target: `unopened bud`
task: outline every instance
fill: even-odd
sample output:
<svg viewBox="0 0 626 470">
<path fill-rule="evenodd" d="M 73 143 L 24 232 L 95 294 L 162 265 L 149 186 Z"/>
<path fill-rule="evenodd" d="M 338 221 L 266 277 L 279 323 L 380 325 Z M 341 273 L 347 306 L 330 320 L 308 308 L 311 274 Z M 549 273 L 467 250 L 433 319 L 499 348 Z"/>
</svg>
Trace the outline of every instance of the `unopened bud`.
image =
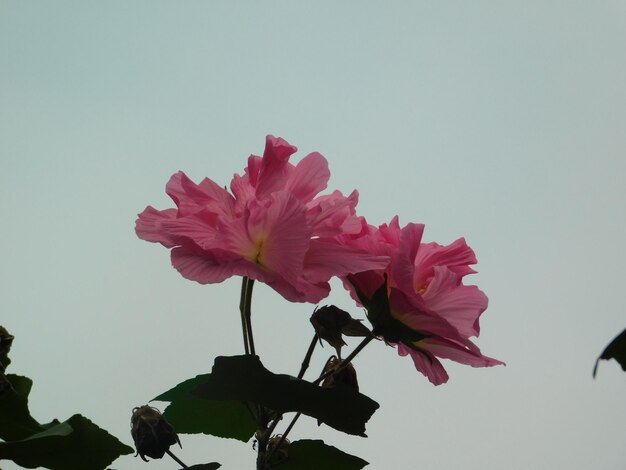
<svg viewBox="0 0 626 470">
<path fill-rule="evenodd" d="M 346 344 L 342 338 L 342 330 L 353 320 L 349 313 L 342 310 L 335 306 L 325 306 L 315 310 L 311 316 L 310 320 L 318 336 L 326 341 L 337 350 L 339 356 L 341 347 Z"/>
<path fill-rule="evenodd" d="M 271 437 L 268 441 L 267 448 L 267 453 L 270 457 L 269 462 L 271 466 L 277 465 L 287 459 L 288 455 L 288 448 L 291 442 L 287 439 L 283 439 L 281 435 L 276 435 Z"/>
<path fill-rule="evenodd" d="M 143 406 L 134 408 L 131 420 L 131 432 L 138 454 L 144 461 L 148 461 L 145 456 L 158 459 L 162 458 L 171 445 L 178 443 L 180 446 L 180 441 L 172 426 L 167 422 L 156 408 L 145 405 Z"/>
<path fill-rule="evenodd" d="M 339 384 L 347 386 L 357 391 L 359 390 L 358 382 L 356 372 L 351 362 L 339 369 L 341 362 L 334 355 L 328 360 L 323 373 L 327 373 L 337 369 L 337 371 L 332 373 L 327 377 L 326 377 L 322 383 L 322 388 L 333 388 Z"/>
</svg>

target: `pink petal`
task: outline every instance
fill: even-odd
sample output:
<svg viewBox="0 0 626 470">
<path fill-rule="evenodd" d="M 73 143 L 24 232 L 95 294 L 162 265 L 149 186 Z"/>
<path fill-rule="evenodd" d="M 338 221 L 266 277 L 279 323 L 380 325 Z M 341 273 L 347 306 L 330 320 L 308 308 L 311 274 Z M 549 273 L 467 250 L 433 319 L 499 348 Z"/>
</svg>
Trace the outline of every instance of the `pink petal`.
<svg viewBox="0 0 626 470">
<path fill-rule="evenodd" d="M 174 219 L 177 213 L 176 209 L 169 209 L 160 211 L 148 205 L 138 216 L 135 226 L 136 233 L 139 238 L 146 241 L 159 243 L 168 248 L 172 248 L 178 244 L 162 227 L 164 222 Z"/>
<path fill-rule="evenodd" d="M 284 139 L 278 138 L 268 135 L 266 139 L 266 145 L 256 187 L 256 197 L 260 199 L 267 197 L 273 192 L 281 190 L 284 188 L 287 178 L 293 170 L 293 166 L 288 163 L 289 156 L 296 152 L 297 148 L 287 143 Z"/>
<path fill-rule="evenodd" d="M 183 216 L 192 214 L 199 210 L 206 210 L 229 217 L 232 216 L 234 208 L 234 198 L 225 190 L 206 177 L 198 186 L 192 181 L 182 172 L 178 172 L 171 177 L 166 186 L 166 192 L 174 201 L 178 207 L 178 216 Z"/>
<path fill-rule="evenodd" d="M 497 365 L 505 365 L 504 362 L 482 355 L 478 349 L 469 350 L 460 345 L 442 338 L 436 338 L 427 338 L 416 343 L 417 347 L 439 357 L 475 367 L 489 367 Z"/>
<path fill-rule="evenodd" d="M 410 355 L 417 370 L 426 376 L 433 385 L 440 385 L 446 383 L 448 380 L 448 375 L 440 361 L 436 358 L 427 352 L 416 351 L 402 344 L 397 345 L 399 355 L 402 356 Z"/>
<path fill-rule="evenodd" d="M 477 261 L 474 252 L 466 243 L 464 238 L 460 238 L 446 246 L 442 246 L 436 243 L 426 243 L 421 245 L 414 260 L 415 266 L 415 277 L 414 281 L 416 286 L 425 287 L 428 281 L 434 274 L 433 270 L 435 266 L 446 266 L 461 277 L 476 272 L 467 265 L 477 264 Z"/>
<path fill-rule="evenodd" d="M 307 210 L 307 219 L 313 230 L 313 235 L 320 237 L 332 237 L 343 234 L 358 234 L 361 230 L 361 219 L 355 215 L 355 208 L 358 201 L 358 193 L 355 189 L 348 197 L 344 197 L 340 191 L 334 191 L 333 194 L 321 196 L 312 201 Z"/>
<path fill-rule="evenodd" d="M 215 247 L 219 247 L 219 243 L 216 239 L 218 233 L 216 227 L 218 216 L 208 211 L 204 213 L 199 213 L 185 217 L 176 218 L 164 221 L 161 225 L 164 232 L 168 234 L 172 240 L 176 240 L 179 245 L 185 244 L 185 239 L 190 240 L 205 250 Z"/>
<path fill-rule="evenodd" d="M 320 282 L 327 281 L 334 276 L 345 276 L 349 274 L 373 270 L 382 270 L 386 268 L 389 262 L 389 257 L 376 255 L 346 246 L 340 245 L 330 241 L 319 239 L 313 239 L 310 243 L 310 247 L 306 255 L 305 267 L 307 279 L 313 282 Z"/>
<path fill-rule="evenodd" d="M 286 184 L 285 189 L 293 194 L 301 201 L 305 203 L 311 200 L 320 192 L 326 189 L 330 174 L 327 161 L 320 153 L 313 152 L 302 159 L 296 166 L 289 179 Z"/>
<path fill-rule="evenodd" d="M 391 311 L 391 315 L 413 330 L 428 336 L 435 335 L 452 339 L 464 344 L 468 340 L 461 336 L 455 327 L 443 317 L 434 312 L 430 311 L 425 303 L 418 294 L 411 292 L 405 292 L 396 288 L 391 288 L 389 292 L 389 299 Z"/>
<path fill-rule="evenodd" d="M 234 275 L 247 275 L 251 274 L 249 264 L 240 259 L 234 259 L 226 253 L 216 250 L 207 251 L 190 243 L 183 246 L 175 248 L 171 251 L 171 258 L 172 266 L 179 271 L 182 276 L 188 279 L 193 280 L 202 284 L 219 283 Z"/>
<path fill-rule="evenodd" d="M 420 224 L 408 223 L 401 231 L 399 242 L 399 247 L 393 265 L 393 283 L 406 292 L 410 292 L 415 291 L 414 277 L 415 275 L 415 267 L 414 260 L 417 255 L 424 229 L 424 225 Z"/>
<path fill-rule="evenodd" d="M 480 331 L 479 324 L 479 316 L 487 309 L 488 301 L 486 295 L 475 286 L 459 285 L 459 276 L 444 266 L 436 266 L 434 270 L 434 275 L 422 297 L 430 309 L 446 319 L 465 337 L 478 336 Z"/>
<path fill-rule="evenodd" d="M 310 231 L 306 225 L 305 208 L 296 198 L 285 192 L 273 193 L 265 205 L 254 200 L 250 201 L 247 212 L 242 218 L 232 221 L 225 221 L 220 225 L 221 239 L 224 249 L 238 254 L 242 257 L 266 270 L 275 272 L 295 285 L 302 272 L 305 254 L 308 248 L 310 240 Z"/>
</svg>

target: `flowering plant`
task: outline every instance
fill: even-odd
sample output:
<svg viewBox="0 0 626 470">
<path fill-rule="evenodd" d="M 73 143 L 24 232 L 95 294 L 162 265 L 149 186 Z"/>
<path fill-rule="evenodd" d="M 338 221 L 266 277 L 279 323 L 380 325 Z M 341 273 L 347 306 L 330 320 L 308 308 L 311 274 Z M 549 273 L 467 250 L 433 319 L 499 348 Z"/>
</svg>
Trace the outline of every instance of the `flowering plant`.
<svg viewBox="0 0 626 470">
<path fill-rule="evenodd" d="M 368 462 L 317 441 L 288 441 L 287 436 L 302 413 L 343 432 L 365 436 L 365 425 L 379 405 L 359 391 L 356 372 L 351 361 L 374 338 L 396 348 L 400 356 L 411 356 L 417 370 L 438 386 L 449 379 L 440 359 L 448 359 L 480 368 L 504 363 L 483 355 L 470 338 L 479 335 L 479 318 L 487 306 L 487 296 L 475 286 L 464 284 L 464 278 L 471 273 L 477 257 L 462 238 L 446 246 L 422 242 L 424 225 L 411 223 L 401 228 L 397 216 L 388 223 L 375 228 L 356 212 L 357 190 L 346 196 L 338 190 L 322 195 L 330 176 L 326 159 L 315 151 L 294 165 L 288 161 L 297 149 L 282 139 L 268 135 L 263 156 L 250 156 L 243 174 L 234 174 L 229 191 L 208 178 L 196 184 L 180 171 L 171 177 L 165 188 L 176 207 L 159 211 L 149 205 L 137 218 L 136 233 L 143 240 L 159 243 L 171 250 L 172 265 L 186 278 L 203 284 L 218 283 L 232 276 L 242 276 L 240 307 L 245 356 L 217 357 L 212 372 L 182 383 L 155 399 L 170 402 L 163 415 L 179 434 L 198 432 L 247 441 L 255 436 L 256 470 L 309 468 L 300 463 L 316 454 L 316 467 L 362 469 Z M 274 374 L 265 368 L 256 354 L 251 323 L 251 300 L 254 281 L 264 282 L 289 301 L 318 303 L 330 293 L 330 278 L 338 277 L 358 305 L 364 307 L 372 329 L 334 305 L 315 309 L 310 320 L 315 332 L 297 377 Z M 311 382 L 303 379 L 316 345 L 324 339 L 337 351 L 326 361 L 323 374 Z M 346 357 L 342 359 L 343 335 L 361 336 L 364 340 Z M 275 433 L 285 413 L 297 413 L 282 434 Z M 167 448 L 148 451 L 161 457 L 175 441 L 169 433 L 164 439 Z M 228 415 L 228 427 L 223 424 L 223 416 Z M 142 456 L 151 454 L 137 447 Z"/>
</svg>

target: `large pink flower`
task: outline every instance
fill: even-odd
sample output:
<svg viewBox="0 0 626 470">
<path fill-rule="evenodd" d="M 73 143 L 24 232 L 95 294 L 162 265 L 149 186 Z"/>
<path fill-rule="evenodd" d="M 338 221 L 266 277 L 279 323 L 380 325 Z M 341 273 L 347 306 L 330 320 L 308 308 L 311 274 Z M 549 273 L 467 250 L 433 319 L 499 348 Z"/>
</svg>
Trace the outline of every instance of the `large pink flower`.
<svg viewBox="0 0 626 470">
<path fill-rule="evenodd" d="M 136 223 L 136 233 L 141 239 L 159 243 L 171 249 L 172 265 L 185 277 L 203 284 L 220 282 L 234 275 L 246 276 L 266 283 L 290 301 L 317 303 L 329 294 L 329 278 L 372 269 L 382 269 L 388 264 L 389 257 L 373 255 L 362 249 L 337 243 L 337 237 L 358 233 L 361 229 L 361 218 L 354 212 L 359 197 L 356 191 L 346 197 L 339 191 L 316 197 L 326 187 L 330 175 L 326 159 L 317 152 L 309 154 L 294 166 L 288 160 L 297 149 L 282 139 L 268 136 L 263 157 L 251 155 L 243 175 L 235 174 L 230 186 L 232 194 L 208 178 L 195 185 L 183 172 L 174 173 L 165 189 L 176 205 L 173 209 L 157 210 L 149 205 L 139 216 Z"/>
<path fill-rule="evenodd" d="M 479 335 L 479 317 L 487 307 L 488 299 L 477 287 L 463 284 L 463 276 L 476 272 L 469 266 L 477 262 L 474 253 L 462 238 L 447 246 L 421 242 L 424 226 L 420 224 L 409 224 L 401 229 L 396 216 L 390 223 L 376 228 L 363 223 L 361 232 L 357 236 L 345 235 L 340 237 L 346 245 L 366 250 L 378 255 L 388 254 L 391 258 L 391 264 L 385 269 L 371 270 L 344 277 L 344 284 L 355 299 L 366 307 L 376 335 L 382 337 L 387 343 L 397 347 L 398 353 L 403 356 L 410 355 L 417 369 L 436 385 L 446 383 L 448 376 L 438 358 L 449 359 L 476 367 L 485 367 L 504 363 L 482 355 L 478 347 L 468 338 Z"/>
</svg>

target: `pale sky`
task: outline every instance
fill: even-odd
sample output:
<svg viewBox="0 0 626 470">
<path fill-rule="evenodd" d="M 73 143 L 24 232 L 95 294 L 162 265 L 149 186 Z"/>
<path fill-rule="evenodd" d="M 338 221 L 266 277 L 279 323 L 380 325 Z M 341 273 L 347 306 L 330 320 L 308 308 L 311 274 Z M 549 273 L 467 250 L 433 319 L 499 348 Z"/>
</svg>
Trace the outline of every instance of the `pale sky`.
<svg viewBox="0 0 626 470">
<path fill-rule="evenodd" d="M 319 439 L 369 461 L 371 470 L 423 467 L 432 470 L 625 469 L 624 437 L 626 375 L 614 361 L 601 363 L 596 381 L 590 377 L 595 360 L 607 343 L 626 327 L 624 280 L 626 225 L 626 3 L 619 1 L 327 2 L 1 1 L 0 5 L 0 241 L 5 253 L 0 268 L 0 322 L 16 337 L 9 371 L 35 379 L 30 411 L 42 422 L 82 413 L 129 445 L 130 411 L 187 378 L 210 371 L 215 356 L 243 353 L 238 309 L 239 278 L 206 287 L 184 279 L 171 267 L 166 248 L 136 239 L 134 217 L 149 204 L 162 209 L 173 206 L 163 189 L 171 174 L 181 169 L 197 181 L 206 176 L 223 185 L 243 170 L 248 154 L 262 152 L 266 133 L 281 136 L 300 148 L 292 162 L 315 150 L 327 157 L 332 174 L 329 189 L 360 190 L 359 213 L 378 226 L 398 214 L 402 223 L 426 223 L 425 240 L 448 243 L 463 235 L 478 254 L 478 274 L 468 278 L 491 298 L 477 343 L 484 353 L 507 362 L 507 367 L 475 369 L 446 361 L 450 382 L 434 388 L 409 361 L 381 343 L 370 344 L 355 361 L 362 392 L 382 404 L 367 426 L 368 439 L 347 436 L 303 418 L 289 437 Z M 314 305 L 288 303 L 267 286 L 257 285 L 252 307 L 257 349 L 265 365 L 274 372 L 296 374 L 312 334 L 308 320 Z M 218 460 L 225 470 L 254 468 L 252 445 L 213 437 L 181 435 L 184 448 L 176 453 L 188 465 Z M 170 460 L 146 463 L 129 455 L 111 465 L 118 470 L 177 468 Z M 336 281 L 328 300 L 364 319 Z M 313 370 L 321 368 L 330 347 L 315 354 Z M 17 468 L 2 461 L 3 470 Z"/>
</svg>

